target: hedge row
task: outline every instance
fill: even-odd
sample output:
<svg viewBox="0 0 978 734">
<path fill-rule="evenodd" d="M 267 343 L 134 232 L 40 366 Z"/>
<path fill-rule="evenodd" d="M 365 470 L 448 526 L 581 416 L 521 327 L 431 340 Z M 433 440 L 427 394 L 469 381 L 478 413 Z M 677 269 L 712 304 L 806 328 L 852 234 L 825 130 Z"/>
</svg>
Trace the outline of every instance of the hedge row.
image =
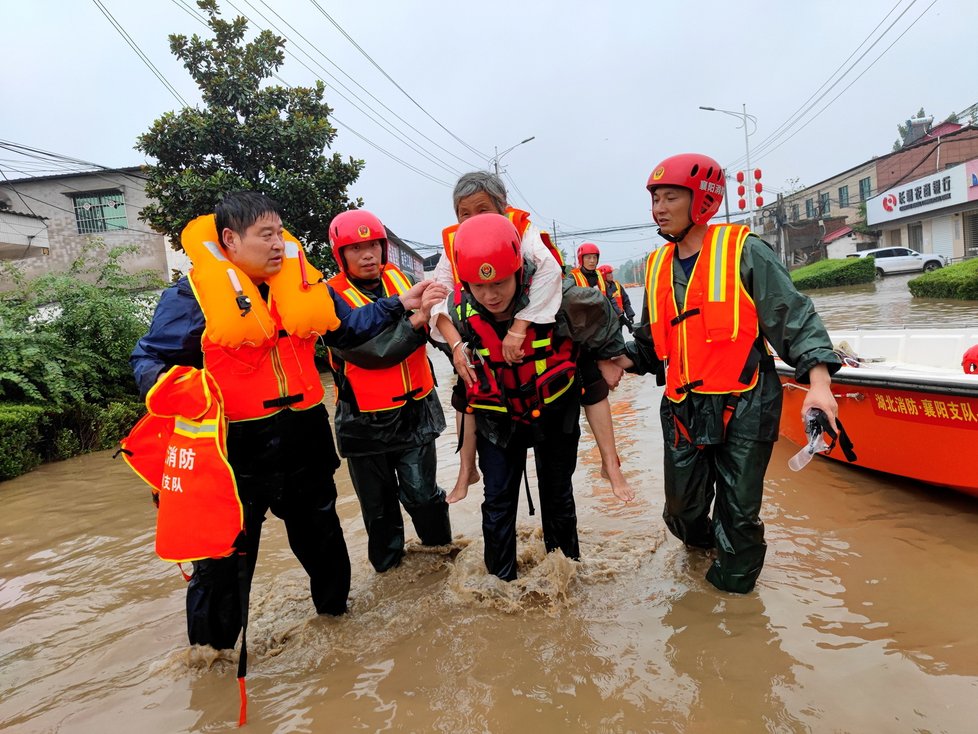
<svg viewBox="0 0 978 734">
<path fill-rule="evenodd" d="M 791 277 L 796 287 L 800 289 L 814 289 L 868 283 L 874 282 L 876 275 L 874 258 L 870 256 L 863 258 L 851 258 L 822 260 L 791 272 Z"/>
<path fill-rule="evenodd" d="M 112 448 L 126 434 L 145 411 L 144 403 L 133 401 L 129 402 L 112 402 L 105 406 L 73 405 L 69 407 L 36 405 L 0 404 L 0 481 L 12 478 L 28 472 L 46 461 L 60 460 L 91 451 Z"/>
<path fill-rule="evenodd" d="M 978 258 L 966 261 L 930 272 L 909 281 L 908 286 L 911 293 L 914 297 L 923 297 L 966 300 L 978 300 Z"/>
</svg>

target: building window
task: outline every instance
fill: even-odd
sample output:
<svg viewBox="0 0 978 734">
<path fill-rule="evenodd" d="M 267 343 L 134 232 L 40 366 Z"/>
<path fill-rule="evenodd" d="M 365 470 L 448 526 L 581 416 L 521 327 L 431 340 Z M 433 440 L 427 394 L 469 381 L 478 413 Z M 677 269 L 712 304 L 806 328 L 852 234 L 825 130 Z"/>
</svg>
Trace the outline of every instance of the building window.
<svg viewBox="0 0 978 734">
<path fill-rule="evenodd" d="M 791 220 L 796 222 L 799 218 L 799 208 L 798 204 L 792 204 L 791 209 Z"/>
<path fill-rule="evenodd" d="M 860 201 L 865 201 L 869 199 L 871 195 L 871 177 L 860 179 L 859 184 L 859 189 Z"/>
<path fill-rule="evenodd" d="M 107 191 L 78 195 L 73 198 L 78 234 L 89 234 L 124 229 L 128 228 L 124 196 L 122 192 L 114 191 Z"/>
<path fill-rule="evenodd" d="M 810 219 L 814 218 L 814 200 L 810 198 L 805 200 L 805 204 L 806 218 Z"/>
<path fill-rule="evenodd" d="M 838 188 L 838 198 L 840 210 L 849 206 L 849 198 L 848 185 Z"/>
<path fill-rule="evenodd" d="M 902 245 L 902 229 L 895 229 L 890 231 L 890 245 L 894 246 L 898 246 Z"/>
<path fill-rule="evenodd" d="M 830 203 L 829 192 L 819 194 L 819 213 L 821 217 L 829 213 L 830 209 Z"/>
</svg>

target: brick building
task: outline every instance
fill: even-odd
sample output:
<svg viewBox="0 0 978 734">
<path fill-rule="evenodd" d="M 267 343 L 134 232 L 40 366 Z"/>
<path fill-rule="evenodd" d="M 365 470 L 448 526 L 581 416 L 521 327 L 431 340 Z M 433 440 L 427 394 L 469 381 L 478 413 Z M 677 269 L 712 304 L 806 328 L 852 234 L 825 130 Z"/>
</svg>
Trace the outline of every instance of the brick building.
<svg viewBox="0 0 978 734">
<path fill-rule="evenodd" d="M 871 159 L 813 185 L 785 196 L 778 202 L 768 204 L 759 213 L 756 231 L 770 241 L 778 243 L 790 267 L 822 257 L 842 257 L 849 253 L 900 242 L 924 252 L 934 252 L 934 239 L 917 222 L 902 220 L 888 226 L 886 237 L 880 237 L 882 230 L 875 228 L 879 220 L 866 222 L 866 208 L 871 200 L 918 178 L 923 178 L 978 157 L 978 126 L 943 123 L 926 131 L 917 140 L 894 152 Z M 941 223 L 939 249 L 953 259 L 976 254 L 961 228 L 948 241 Z M 870 234 L 859 232 L 863 225 L 873 228 Z M 901 224 L 905 231 L 896 233 Z"/>
</svg>

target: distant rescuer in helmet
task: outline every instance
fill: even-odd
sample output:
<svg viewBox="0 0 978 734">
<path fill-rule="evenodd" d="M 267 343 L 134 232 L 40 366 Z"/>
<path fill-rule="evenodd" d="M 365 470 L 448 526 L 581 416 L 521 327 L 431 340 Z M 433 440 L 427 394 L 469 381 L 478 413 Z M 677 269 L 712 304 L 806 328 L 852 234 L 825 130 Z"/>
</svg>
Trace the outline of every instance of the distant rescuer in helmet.
<svg viewBox="0 0 978 734">
<path fill-rule="evenodd" d="M 330 347 L 330 364 L 335 377 L 337 400 L 334 420 L 338 447 L 346 462 L 359 502 L 368 537 L 368 557 L 375 570 L 381 573 L 399 564 L 404 554 L 405 532 L 399 501 L 410 516 L 422 543 L 429 546 L 446 545 L 452 541 L 446 493 L 436 484 L 436 439 L 445 428 L 444 414 L 434 387 L 434 379 L 426 351 L 431 303 L 425 302 L 409 318 L 397 321 L 374 338 L 349 349 Z M 339 273 L 328 281 L 336 295 L 355 310 L 383 298 L 402 294 L 413 284 L 387 257 L 387 230 L 373 213 L 362 209 L 342 212 L 329 225 L 329 236 Z"/>
<path fill-rule="evenodd" d="M 698 154 L 681 154 L 668 158 L 655 167 L 646 185 L 652 196 L 652 215 L 667 243 L 649 256 L 646 277 L 646 295 L 641 324 L 619 365 L 638 373 L 656 372 L 659 383 L 666 385 L 660 412 L 665 444 L 665 521 L 670 531 L 690 548 L 702 548 L 717 554 L 705 578 L 719 589 L 739 593 L 751 592 L 761 571 L 766 549 L 760 515 L 764 476 L 779 429 L 783 391 L 764 340 L 795 370 L 798 382 L 811 385 L 801 409 L 821 408 L 836 429 L 837 403 L 831 392 L 831 376 L 841 365 L 811 300 L 796 290 L 789 275 L 771 248 L 742 225 L 708 223 L 718 210 L 724 193 L 724 172 L 714 159 Z"/>
<path fill-rule="evenodd" d="M 486 212 L 467 219 L 457 228 L 453 256 L 462 287 L 452 310 L 453 324 L 472 351 L 465 352 L 477 379 L 465 385 L 464 404 L 455 407 L 475 416 L 478 456 L 485 489 L 482 513 L 487 571 L 507 581 L 517 577 L 516 526 L 517 508 L 528 448 L 533 447 L 539 487 L 544 542 L 548 552 L 559 548 L 571 560 L 579 557 L 576 513 L 571 480 L 577 462 L 581 392 L 577 383 L 577 360 L 581 347 L 587 347 L 597 360 L 597 367 L 610 386 L 617 386 L 622 370 L 611 360 L 625 349 L 620 326 L 609 301 L 597 289 L 576 287 L 570 279 L 563 280 L 561 301 L 554 324 L 528 323 L 520 348 L 525 356 L 518 362 L 507 361 L 502 346 L 512 327 L 514 315 L 526 306 L 536 266 L 522 251 L 520 234 L 506 216 Z"/>
<path fill-rule="evenodd" d="M 623 325 L 627 326 L 630 330 L 634 327 L 633 323 L 635 314 L 630 301 L 630 298 L 620 282 L 615 280 L 612 276 L 614 270 L 612 266 L 607 264 L 602 264 L 597 269 L 604 279 L 608 290 L 608 295 L 620 312 Z"/>
</svg>

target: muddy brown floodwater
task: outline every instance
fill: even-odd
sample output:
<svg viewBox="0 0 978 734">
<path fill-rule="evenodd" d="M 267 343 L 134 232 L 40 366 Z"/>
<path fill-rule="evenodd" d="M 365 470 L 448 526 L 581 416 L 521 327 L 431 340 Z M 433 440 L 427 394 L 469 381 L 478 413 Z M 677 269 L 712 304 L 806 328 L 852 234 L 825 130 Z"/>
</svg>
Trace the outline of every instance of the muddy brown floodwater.
<svg viewBox="0 0 978 734">
<path fill-rule="evenodd" d="M 487 576 L 482 566 L 478 485 L 451 512 L 457 540 L 451 553 L 428 553 L 414 543 L 400 568 L 377 576 L 366 561 L 366 538 L 345 468 L 337 472 L 341 517 L 354 564 L 350 613 L 341 619 L 316 618 L 303 573 L 289 551 L 280 521 L 267 522 L 251 601 L 248 732 L 728 732 L 972 732 L 978 730 L 978 501 L 818 459 L 797 475 L 786 468 L 794 449 L 783 440 L 776 446 L 766 483 L 767 562 L 756 591 L 743 597 L 720 593 L 703 580 L 707 559 L 687 551 L 662 531 L 661 440 L 656 411 L 661 392 L 650 379 L 627 377 L 612 398 L 622 460 L 639 499 L 625 507 L 599 477 L 599 455 L 585 427 L 575 480 L 583 559 L 579 565 L 544 553 L 537 518 L 520 511 L 521 580 L 509 586 Z M 0 730 L 15 732 L 215 732 L 235 729 L 237 719 L 236 654 L 187 647 L 180 573 L 153 556 L 153 510 L 148 491 L 123 463 L 105 452 L 48 465 L 0 486 Z M 820 295 L 815 299 L 830 326 L 975 321 L 976 304 L 911 303 L 899 278 Z M 457 467 L 451 435 L 439 439 L 439 481 L 450 487 Z M 434 354 L 446 407 L 450 381 L 447 360 Z"/>
</svg>

